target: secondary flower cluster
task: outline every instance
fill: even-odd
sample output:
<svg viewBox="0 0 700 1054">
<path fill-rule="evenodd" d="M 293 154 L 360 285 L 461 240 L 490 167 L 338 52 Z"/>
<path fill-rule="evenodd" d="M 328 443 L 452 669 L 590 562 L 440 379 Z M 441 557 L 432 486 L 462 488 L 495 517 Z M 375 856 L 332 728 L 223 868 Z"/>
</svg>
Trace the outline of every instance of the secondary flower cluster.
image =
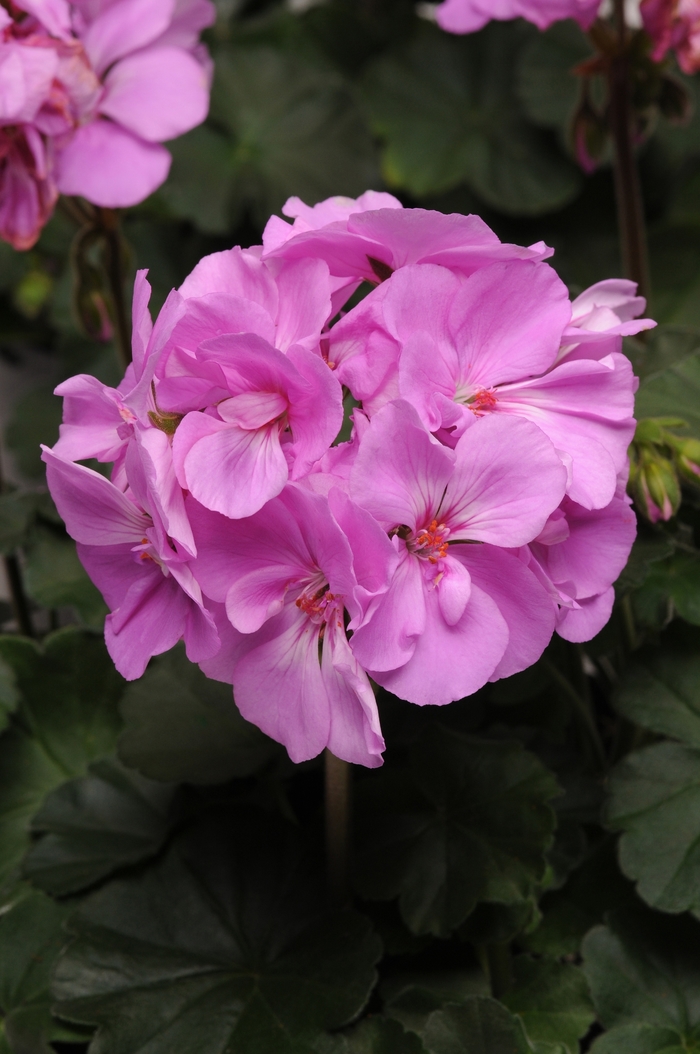
<svg viewBox="0 0 700 1054">
<path fill-rule="evenodd" d="M 514 674 L 537 660 L 555 630 L 569 641 L 589 640 L 608 620 L 614 599 L 613 583 L 627 560 L 636 523 L 625 493 L 636 384 L 620 338 L 652 326 L 630 281 L 600 282 L 571 303 L 566 288 L 546 261 L 551 252 L 542 242 L 526 248 L 502 243 L 479 218 L 405 208 L 389 194 L 368 192 L 356 201 L 336 197 L 311 208 L 292 198 L 283 211 L 295 221 L 269 220 L 262 246 L 218 252 L 203 259 L 151 323 L 145 271 L 137 275 L 133 306 L 133 364 L 116 390 L 85 374 L 63 382 L 64 424 L 54 450 L 44 450 L 49 486 L 85 566 L 107 601 L 106 642 L 117 667 L 128 679 L 141 676 L 149 659 L 184 639 L 187 653 L 208 675 L 232 683 L 240 712 L 285 746 L 296 762 L 327 748 L 347 761 L 379 766 L 383 744 L 371 679 L 412 703 L 441 705 L 469 695 L 489 681 Z M 91 458 L 113 465 L 111 480 L 77 462 Z M 360 287 L 368 293 L 344 314 L 342 308 Z M 341 442 L 345 403 L 354 406 Z"/>
<path fill-rule="evenodd" d="M 209 99 L 210 64 L 207 53 L 198 42 L 200 31 L 214 21 L 215 9 L 209 0 L 55 0 L 9 0 L 0 7 L 0 236 L 18 249 L 31 248 L 51 214 L 59 193 L 78 195 L 101 207 L 125 207 L 139 203 L 166 179 L 172 157 L 161 143 L 184 133 L 205 120 Z"/>
<path fill-rule="evenodd" d="M 610 14 L 612 7 L 610 0 L 442 0 L 435 9 L 435 17 L 441 28 L 451 33 L 464 34 L 481 30 L 490 20 L 507 20 L 522 18 L 543 30 L 558 21 L 573 19 L 584 29 L 589 29 L 599 14 Z M 625 9 L 628 21 L 638 25 L 640 20 L 652 42 L 652 59 L 657 62 L 661 61 L 672 48 L 675 52 L 681 69 L 688 74 L 696 73 L 700 68 L 700 0 L 626 0 Z"/>
</svg>

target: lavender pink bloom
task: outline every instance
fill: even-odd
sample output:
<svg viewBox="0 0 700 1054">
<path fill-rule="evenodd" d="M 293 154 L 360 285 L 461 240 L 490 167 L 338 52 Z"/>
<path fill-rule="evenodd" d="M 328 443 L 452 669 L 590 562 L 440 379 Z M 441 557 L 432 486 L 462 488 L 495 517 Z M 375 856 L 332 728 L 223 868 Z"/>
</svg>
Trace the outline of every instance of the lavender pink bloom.
<svg viewBox="0 0 700 1054">
<path fill-rule="evenodd" d="M 644 26 L 653 42 L 652 58 L 656 61 L 661 61 L 670 50 L 674 50 L 680 66 L 685 73 L 691 75 L 700 71 L 700 0 L 642 0 L 640 10 Z"/>
<path fill-rule="evenodd" d="M 78 195 L 101 207 L 126 207 L 142 201 L 166 179 L 171 159 L 162 142 L 179 136 L 203 121 L 208 109 L 210 70 L 209 59 L 198 43 L 199 32 L 214 21 L 214 9 L 209 0 L 65 0 L 18 0 L 0 14 L 0 235 L 18 249 L 28 249 L 35 242 L 60 193 Z"/>
<path fill-rule="evenodd" d="M 479 219 L 403 209 L 390 196 L 369 192 L 356 201 L 333 198 L 310 209 L 294 198 L 284 209 L 295 223 L 272 218 L 262 247 L 232 249 L 205 257 L 152 321 L 145 271 L 136 275 L 133 307 L 133 362 L 116 389 L 83 374 L 56 389 L 64 399 L 64 420 L 55 450 L 44 452 L 50 489 L 86 568 L 111 607 L 104 632 L 116 666 L 129 678 L 140 676 L 149 659 L 181 640 L 208 676 L 230 682 L 240 711 L 302 762 L 327 748 L 339 757 L 371 767 L 381 764 L 384 747 L 371 679 L 412 703 L 443 705 L 535 663 L 555 631 L 570 641 L 588 640 L 609 618 L 616 580 L 632 545 L 636 524 L 624 491 L 636 382 L 621 349 L 622 337 L 653 325 L 629 281 L 600 282 L 573 301 L 545 259 L 547 248 L 503 245 Z M 349 441 L 335 445 L 342 420 L 342 384 L 359 400 Z M 363 279 L 376 287 L 332 326 L 340 304 Z M 111 481 L 77 463 L 90 457 L 112 465 Z"/>
<path fill-rule="evenodd" d="M 589 28 L 597 14 L 602 0 L 444 0 L 436 10 L 437 23 L 445 30 L 452 33 L 463 34 L 476 32 L 491 20 L 509 20 L 520 17 L 532 23 L 542 30 L 547 28 L 554 22 L 573 18 L 585 29 Z"/>
</svg>

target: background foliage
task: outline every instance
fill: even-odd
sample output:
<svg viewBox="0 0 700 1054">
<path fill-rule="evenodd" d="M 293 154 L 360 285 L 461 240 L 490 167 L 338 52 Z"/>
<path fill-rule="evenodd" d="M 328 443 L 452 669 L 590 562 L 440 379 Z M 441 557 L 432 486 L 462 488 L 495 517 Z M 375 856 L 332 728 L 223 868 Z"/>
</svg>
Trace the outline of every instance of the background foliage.
<svg viewBox="0 0 700 1054">
<path fill-rule="evenodd" d="M 6 377 L 32 378 L 10 411 L 3 443 L 20 481 L 0 493 L 0 551 L 20 556 L 37 637 L 19 637 L 8 604 L 0 605 L 0 1007 L 0 1054 L 194 1054 L 577 1054 L 679 1054 L 700 1048 L 700 496 L 688 489 L 677 518 L 640 531 L 609 626 L 583 648 L 555 639 L 536 667 L 442 710 L 420 709 L 381 693 L 380 704 L 388 748 L 383 771 L 355 771 L 353 910 L 324 911 L 321 762 L 292 766 L 284 751 L 240 718 L 227 687 L 206 680 L 178 649 L 154 661 L 141 681 L 127 686 L 113 669 L 100 637 L 106 607 L 84 573 L 43 486 L 38 444 L 55 440 L 61 408 L 51 389 L 63 378 L 83 370 L 115 384 L 119 375 L 114 349 L 83 336 L 72 309 L 71 221 L 58 210 L 35 249 L 23 256 L 0 244 L 0 349 Z M 307 202 L 386 186 L 408 205 L 481 214 L 504 240 L 528 243 L 543 238 L 557 250 L 553 262 L 573 294 L 620 271 L 610 168 L 585 178 L 572 160 L 568 127 L 579 93 L 571 68 L 591 51 L 580 29 L 566 22 L 542 34 L 524 23 L 492 24 L 470 38 L 449 37 L 416 14 L 413 0 L 327 0 L 300 13 L 279 3 L 220 1 L 220 19 L 208 37 L 217 70 L 208 122 L 173 144 L 174 165 L 166 186 L 124 219 L 132 267 L 149 267 L 156 309 L 205 252 L 259 241 L 265 218 L 294 193 Z M 683 126 L 659 120 L 640 157 L 651 244 L 653 297 L 649 313 L 662 323 L 647 342 L 627 347 L 641 381 L 637 416 L 680 416 L 700 439 L 700 105 Z"/>
</svg>

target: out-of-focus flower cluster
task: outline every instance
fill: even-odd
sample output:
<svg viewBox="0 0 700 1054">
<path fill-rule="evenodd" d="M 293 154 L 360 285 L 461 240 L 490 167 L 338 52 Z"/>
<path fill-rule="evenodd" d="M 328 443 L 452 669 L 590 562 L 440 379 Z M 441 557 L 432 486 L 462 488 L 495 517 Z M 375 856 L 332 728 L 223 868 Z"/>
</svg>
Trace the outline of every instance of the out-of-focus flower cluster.
<svg viewBox="0 0 700 1054">
<path fill-rule="evenodd" d="M 209 56 L 198 40 L 202 29 L 215 21 L 212 0 L 55 0 L 10 0 L 0 8 L 0 236 L 18 249 L 31 248 L 52 211 L 59 193 L 81 196 L 99 207 L 125 207 L 139 203 L 167 178 L 171 157 L 161 142 L 177 137 L 203 121 L 208 111 L 210 72 Z"/>
<path fill-rule="evenodd" d="M 367 192 L 359 200 L 331 199 L 311 208 L 292 198 L 283 211 L 294 223 L 271 217 L 261 246 L 223 251 L 204 258 L 151 322 L 146 272 L 137 276 L 133 307 L 133 362 L 117 390 L 83 374 L 61 384 L 65 417 L 57 445 L 44 453 L 51 491 L 85 566 L 110 606 L 105 639 L 117 667 L 128 679 L 141 676 L 150 658 L 184 639 L 188 655 L 210 676 L 231 683 L 242 714 L 286 746 L 295 762 L 328 748 L 346 761 L 379 766 L 383 744 L 371 679 L 412 703 L 443 705 L 535 663 L 555 631 L 572 642 L 590 639 L 609 619 L 618 577 L 635 537 L 635 518 L 625 493 L 636 383 L 621 338 L 655 324 L 639 317 L 645 305 L 630 281 L 603 281 L 574 300 L 546 260 L 552 252 L 542 243 L 526 247 L 502 243 L 479 218 L 404 208 L 389 194 Z M 77 462 L 91 458 L 113 465 L 110 480 Z"/>
</svg>

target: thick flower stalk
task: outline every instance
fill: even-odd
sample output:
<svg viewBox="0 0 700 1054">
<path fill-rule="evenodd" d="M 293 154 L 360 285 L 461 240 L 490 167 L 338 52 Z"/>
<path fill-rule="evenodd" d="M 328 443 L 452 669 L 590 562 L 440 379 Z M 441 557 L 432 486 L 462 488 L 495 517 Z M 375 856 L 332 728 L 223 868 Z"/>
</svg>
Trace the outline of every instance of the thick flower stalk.
<svg viewBox="0 0 700 1054">
<path fill-rule="evenodd" d="M 339 758 L 372 767 L 380 765 L 384 747 L 372 682 L 417 705 L 444 705 L 536 662 L 555 631 L 571 642 L 591 639 L 611 616 L 614 588 L 635 536 L 635 518 L 625 493 L 636 381 L 621 349 L 623 336 L 653 326 L 633 283 L 615 279 L 595 285 L 571 303 L 542 243 L 528 247 L 503 244 L 479 218 L 404 209 L 389 195 L 369 192 L 356 201 L 333 198 L 310 209 L 294 198 L 266 227 L 263 246 L 219 252 L 202 260 L 152 323 L 145 272 L 136 276 L 132 362 L 117 390 L 85 375 L 63 382 L 64 420 L 57 446 L 44 452 L 51 490 L 87 569 L 111 607 L 105 638 L 116 665 L 127 678 L 139 677 L 149 659 L 183 638 L 189 655 L 211 677 L 231 683 L 241 712 L 302 762 L 327 748 Z M 356 400 L 350 440 L 339 444 L 344 387 Z M 111 481 L 76 462 L 91 458 L 112 464 Z M 343 314 L 347 299 L 364 283 L 365 297 Z"/>
<path fill-rule="evenodd" d="M 0 9 L 0 236 L 18 249 L 31 248 L 51 214 L 59 193 L 81 196 L 97 206 L 112 208 L 138 204 L 166 180 L 172 157 L 161 144 L 180 135 L 204 121 L 209 103 L 210 61 L 198 38 L 202 29 L 214 21 L 214 6 L 208 0 L 12 0 Z"/>
</svg>

